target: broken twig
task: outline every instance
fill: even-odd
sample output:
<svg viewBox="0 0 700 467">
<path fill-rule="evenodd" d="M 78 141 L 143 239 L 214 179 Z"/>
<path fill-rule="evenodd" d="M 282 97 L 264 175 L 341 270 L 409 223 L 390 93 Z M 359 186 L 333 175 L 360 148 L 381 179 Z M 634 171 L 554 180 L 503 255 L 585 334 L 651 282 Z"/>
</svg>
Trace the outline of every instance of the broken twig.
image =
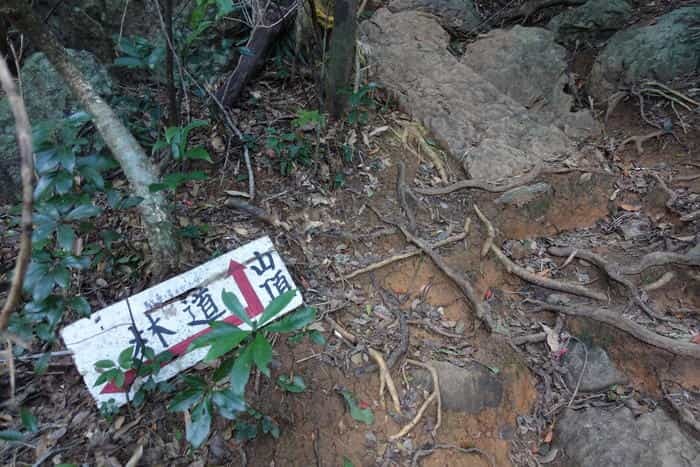
<svg viewBox="0 0 700 467">
<path fill-rule="evenodd" d="M 378 351 L 370 347 L 368 350 L 369 355 L 373 358 L 379 367 L 380 387 L 379 393 L 380 399 L 383 404 L 384 392 L 384 387 L 387 388 L 392 400 L 394 406 L 394 410 L 399 414 L 401 414 L 400 402 L 396 387 L 386 363 L 381 353 Z"/>
</svg>

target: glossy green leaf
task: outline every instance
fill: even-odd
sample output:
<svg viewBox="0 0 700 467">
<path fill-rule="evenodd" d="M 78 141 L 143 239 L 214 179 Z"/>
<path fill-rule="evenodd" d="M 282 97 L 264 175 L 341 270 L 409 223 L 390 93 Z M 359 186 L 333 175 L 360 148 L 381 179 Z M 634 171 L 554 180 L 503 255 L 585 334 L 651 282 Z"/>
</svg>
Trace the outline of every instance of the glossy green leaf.
<svg viewBox="0 0 700 467">
<path fill-rule="evenodd" d="M 130 68 L 143 68 L 145 65 L 144 61 L 140 58 L 127 56 L 117 57 L 113 62 L 115 66 L 118 66 Z"/>
<path fill-rule="evenodd" d="M 67 221 L 72 221 L 81 220 L 96 216 L 102 213 L 100 208 L 91 204 L 81 204 L 69 212 L 64 218 Z"/>
<path fill-rule="evenodd" d="M 235 315 L 253 329 L 254 324 L 250 318 L 247 314 L 243 306 L 234 293 L 223 290 L 221 296 L 223 302 L 228 309 Z"/>
<path fill-rule="evenodd" d="M 77 312 L 80 316 L 85 317 L 90 315 L 91 311 L 91 307 L 88 301 L 84 297 L 80 296 L 75 296 L 68 299 L 67 304 L 71 309 Z"/>
<path fill-rule="evenodd" d="M 267 306 L 258 322 L 258 326 L 262 327 L 268 322 L 275 318 L 293 299 L 298 292 L 295 290 L 290 290 L 277 297 L 271 302 Z"/>
<path fill-rule="evenodd" d="M 64 224 L 59 224 L 57 230 L 57 241 L 60 248 L 67 251 L 71 251 L 76 237 L 75 231 L 73 230 L 72 226 Z"/>
<path fill-rule="evenodd" d="M 106 369 L 113 368 L 115 367 L 115 363 L 111 360 L 103 359 L 105 360 L 100 360 L 95 363 L 94 366 L 97 369 Z"/>
<path fill-rule="evenodd" d="M 296 331 L 305 327 L 316 319 L 316 311 L 314 308 L 305 306 L 298 310 L 286 315 L 278 321 L 272 323 L 266 326 L 264 330 L 271 332 L 279 332 L 284 333 Z"/>
<path fill-rule="evenodd" d="M 250 350 L 250 346 L 247 346 L 239 355 L 236 359 L 230 373 L 230 387 L 233 393 L 242 397 L 245 392 L 245 387 L 249 378 L 252 365 L 252 353 Z"/>
<path fill-rule="evenodd" d="M 38 431 L 38 422 L 37 417 L 30 412 L 27 408 L 23 407 L 20 410 L 20 416 L 22 423 L 23 427 L 28 431 L 33 433 Z"/>
<path fill-rule="evenodd" d="M 357 403 L 354 396 L 347 390 L 344 390 L 340 392 L 347 404 L 349 409 L 350 415 L 356 420 L 364 423 L 370 426 L 374 421 L 374 416 L 372 411 L 368 408 L 360 408 Z"/>
<path fill-rule="evenodd" d="M 295 393 L 301 393 L 306 389 L 306 385 L 301 376 L 296 375 L 291 379 L 286 375 L 280 375 L 277 381 L 278 385 L 283 389 L 288 392 Z"/>
<path fill-rule="evenodd" d="M 209 162 L 213 162 L 209 153 L 203 147 L 197 147 L 187 150 L 184 155 L 184 158 L 190 160 L 204 160 Z"/>
<path fill-rule="evenodd" d="M 255 364 L 260 370 L 264 374 L 269 377 L 270 373 L 268 366 L 272 359 L 272 347 L 271 345 L 262 333 L 257 333 L 253 341 L 250 346 L 250 349 L 252 353 L 252 357 Z"/>
<path fill-rule="evenodd" d="M 24 436 L 21 432 L 14 430 L 0 430 L 0 440 L 9 441 L 18 441 L 22 440 Z"/>
<path fill-rule="evenodd" d="M 212 395 L 212 402 L 217 408 L 220 414 L 226 419 L 233 420 L 237 417 L 238 413 L 242 412 L 246 410 L 245 400 L 228 389 L 226 390 L 214 391 Z"/>
<path fill-rule="evenodd" d="M 197 405 L 193 409 L 191 413 L 191 422 L 187 428 L 186 439 L 195 449 L 201 446 L 208 436 L 211 428 L 211 409 L 209 400 L 205 398 Z"/>
<path fill-rule="evenodd" d="M 211 361 L 224 355 L 235 348 L 248 337 L 250 333 L 245 331 L 237 330 L 225 336 L 220 337 L 214 341 L 205 357 L 204 361 Z"/>
<path fill-rule="evenodd" d="M 133 366 L 133 358 L 132 358 L 134 351 L 134 347 L 133 346 L 126 348 L 120 352 L 118 359 L 119 366 L 124 369 L 131 369 Z"/>
<path fill-rule="evenodd" d="M 200 400 L 204 394 L 203 390 L 195 388 L 188 388 L 178 393 L 172 398 L 168 408 L 169 411 L 178 412 L 187 410 Z"/>
</svg>

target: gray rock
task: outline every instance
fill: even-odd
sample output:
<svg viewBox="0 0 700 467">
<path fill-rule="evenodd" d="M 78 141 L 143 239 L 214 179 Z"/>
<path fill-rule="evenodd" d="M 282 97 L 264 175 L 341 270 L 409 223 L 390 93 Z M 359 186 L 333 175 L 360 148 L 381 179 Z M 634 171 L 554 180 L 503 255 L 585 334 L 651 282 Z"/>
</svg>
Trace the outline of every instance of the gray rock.
<svg viewBox="0 0 700 467">
<path fill-rule="evenodd" d="M 590 0 L 575 8 L 568 9 L 552 18 L 547 25 L 547 28 L 555 33 L 557 40 L 563 43 L 573 43 L 577 41 L 598 43 L 607 39 L 626 25 L 632 13 L 632 8 L 626 0 Z"/>
<path fill-rule="evenodd" d="M 579 389 L 581 392 L 594 392 L 604 390 L 615 384 L 625 384 L 627 380 L 624 375 L 619 372 L 605 350 L 597 346 L 589 346 L 587 360 Z M 568 351 L 565 355 L 562 362 L 567 372 L 565 376 L 566 382 L 569 388 L 573 390 L 577 384 L 586 360 L 586 350 L 581 343 L 576 341 L 568 347 Z"/>
<path fill-rule="evenodd" d="M 35 53 L 25 61 L 21 71 L 24 99 L 30 123 L 34 124 L 46 120 L 61 118 L 79 110 L 79 106 L 60 76 L 42 53 Z M 19 162 L 15 134 L 15 122 L 7 99 L 0 99 L 0 175 L 4 171 L 8 176 L 8 184 L 3 183 L 0 189 L 0 199 L 13 200 L 18 193 L 19 179 Z M 69 49 L 68 53 L 102 97 L 109 97 L 111 93 L 111 80 L 105 68 L 87 51 L 74 51 Z"/>
<path fill-rule="evenodd" d="M 487 368 L 476 362 L 469 362 L 465 368 L 461 368 L 446 362 L 433 361 L 429 363 L 435 368 L 438 374 L 442 404 L 446 409 L 472 414 L 476 414 L 487 408 L 497 407 L 501 402 L 504 390 L 502 381 Z M 415 374 L 415 382 L 427 390 L 432 392 L 432 380 L 429 372 L 419 369 Z"/>
<path fill-rule="evenodd" d="M 471 68 L 447 51 L 449 36 L 433 19 L 421 13 L 409 11 L 392 14 L 388 9 L 378 9 L 371 19 L 360 24 L 361 41 L 374 72 L 374 78 L 391 90 L 402 108 L 425 126 L 432 134 L 433 138 L 475 178 L 486 181 L 496 181 L 503 178 L 524 173 L 536 162 L 567 154 L 577 153 L 574 143 L 557 127 L 542 121 L 514 99 L 506 95 Z"/>
<path fill-rule="evenodd" d="M 700 70 L 700 6 L 690 6 L 677 9 L 659 18 L 654 24 L 621 31 L 614 35 L 593 64 L 589 85 L 589 92 L 599 100 L 604 100 L 621 88 L 649 79 L 666 82 Z"/>
<path fill-rule="evenodd" d="M 502 92 L 533 112 L 541 122 L 558 126 L 569 137 L 579 138 L 600 132 L 598 126 L 588 110 L 571 112 L 575 98 L 564 90 L 575 85 L 567 72 L 567 50 L 555 42 L 555 33 L 541 28 L 516 26 L 511 29 L 497 29 L 489 32 L 487 36 L 468 45 L 461 61 Z"/>
<path fill-rule="evenodd" d="M 512 205 L 518 207 L 522 207 L 532 202 L 552 195 L 553 191 L 552 187 L 548 183 L 543 182 L 514 188 L 505 192 L 494 201 L 498 204 L 503 204 Z"/>
<path fill-rule="evenodd" d="M 553 305 L 561 305 L 566 306 L 570 305 L 572 301 L 569 295 L 556 293 L 552 293 L 547 296 L 546 302 Z"/>
<path fill-rule="evenodd" d="M 588 408 L 582 411 L 566 410 L 560 420 L 556 425 L 555 442 L 560 451 L 567 457 L 567 461 L 561 464 L 573 467 L 619 467 L 623 466 L 646 467 L 690 467 L 700 465 L 700 443 L 679 428 L 677 424 L 660 408 L 635 418 L 631 410 L 626 407 L 614 410 L 607 410 L 600 408 Z"/>
<path fill-rule="evenodd" d="M 618 225 L 618 230 L 625 240 L 634 240 L 645 236 L 652 230 L 652 224 L 648 217 L 644 216 L 625 218 L 622 223 Z"/>
<path fill-rule="evenodd" d="M 392 0 L 387 7 L 393 13 L 410 10 L 414 10 L 426 12 L 438 17 L 442 26 L 449 30 L 459 33 L 465 34 L 471 32 L 478 27 L 481 21 L 476 9 L 472 0 Z"/>
</svg>

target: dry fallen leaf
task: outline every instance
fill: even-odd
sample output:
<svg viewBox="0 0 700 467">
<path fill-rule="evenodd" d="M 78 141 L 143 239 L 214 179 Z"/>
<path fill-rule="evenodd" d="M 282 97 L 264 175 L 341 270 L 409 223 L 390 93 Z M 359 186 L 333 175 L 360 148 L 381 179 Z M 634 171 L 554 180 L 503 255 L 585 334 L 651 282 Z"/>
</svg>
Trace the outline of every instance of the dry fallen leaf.
<svg viewBox="0 0 700 467">
<path fill-rule="evenodd" d="M 556 353 L 560 351 L 561 347 L 558 334 L 555 330 L 544 324 L 541 325 L 546 335 L 546 340 L 551 352 Z"/>
<path fill-rule="evenodd" d="M 641 206 L 637 205 L 634 205 L 626 203 L 622 203 L 618 206 L 622 209 L 629 212 L 636 212 L 640 210 L 641 210 Z"/>
</svg>

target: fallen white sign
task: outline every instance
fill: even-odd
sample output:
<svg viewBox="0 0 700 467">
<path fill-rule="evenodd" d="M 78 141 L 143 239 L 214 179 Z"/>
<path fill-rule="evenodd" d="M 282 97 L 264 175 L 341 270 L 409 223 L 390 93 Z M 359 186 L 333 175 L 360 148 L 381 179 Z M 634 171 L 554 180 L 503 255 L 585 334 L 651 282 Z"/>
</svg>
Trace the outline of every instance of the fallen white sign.
<svg viewBox="0 0 700 467">
<path fill-rule="evenodd" d="M 253 322 L 257 321 L 268 304 L 279 295 L 296 287 L 280 256 L 268 237 L 263 237 L 155 286 L 105 308 L 64 328 L 61 333 L 67 348 L 73 352 L 74 361 L 90 392 L 98 404 L 113 399 L 118 406 L 127 402 L 125 390 L 110 382 L 95 387 L 96 380 L 101 375 L 95 368 L 95 363 L 101 360 L 117 361 L 120 353 L 125 349 L 134 346 L 134 357 L 138 357 L 144 346 L 152 348 L 156 354 L 167 351 L 177 357 L 161 369 L 156 380 L 166 380 L 197 363 L 206 355 L 208 348 L 202 348 L 186 353 L 191 341 L 210 331 L 209 321 L 224 321 L 237 325 L 242 329 L 250 329 L 224 305 L 221 298 L 222 291 L 234 292 Z M 129 387 L 131 396 L 138 389 L 139 381 L 132 369 L 126 376 L 124 386 Z M 302 296 L 298 291 L 293 299 L 276 317 L 280 317 L 302 304 Z"/>
</svg>

